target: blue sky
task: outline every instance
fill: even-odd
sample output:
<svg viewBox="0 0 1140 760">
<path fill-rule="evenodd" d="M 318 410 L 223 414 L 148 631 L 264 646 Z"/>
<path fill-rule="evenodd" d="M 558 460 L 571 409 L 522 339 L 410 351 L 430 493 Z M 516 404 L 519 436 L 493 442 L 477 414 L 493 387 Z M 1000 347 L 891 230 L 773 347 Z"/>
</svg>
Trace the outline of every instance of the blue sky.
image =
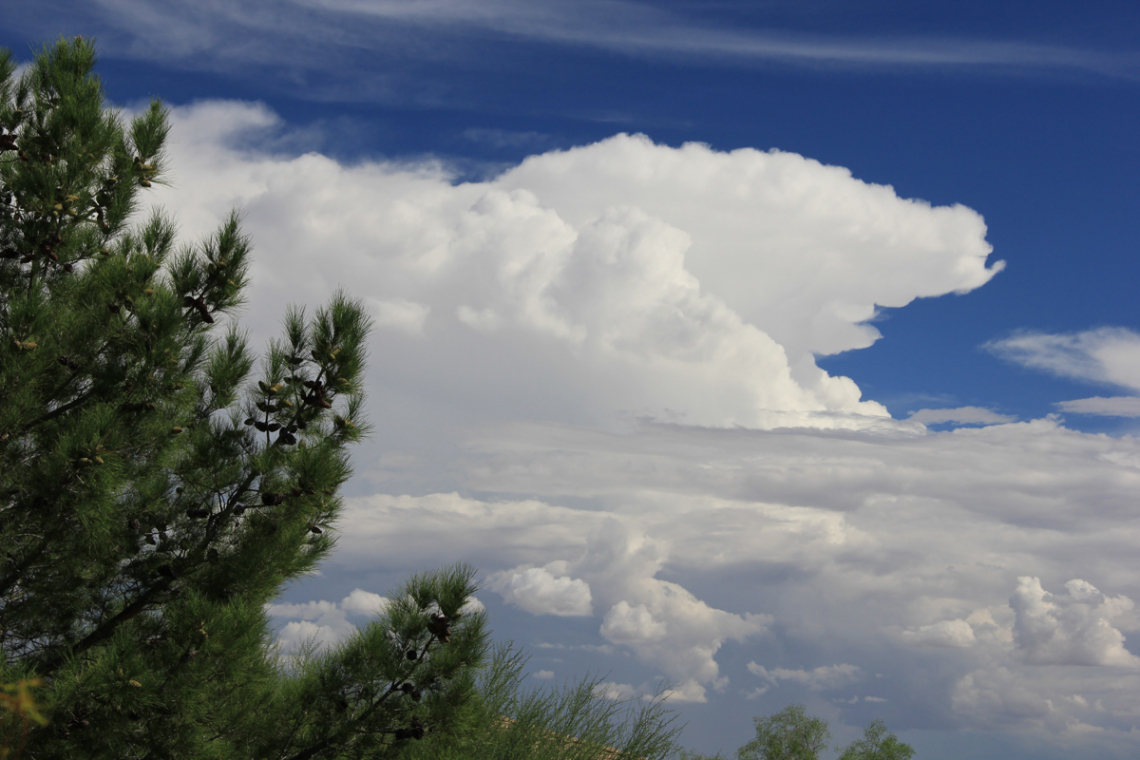
<svg viewBox="0 0 1140 760">
<path fill-rule="evenodd" d="M 340 550 L 318 577 L 290 589 L 277 612 L 285 635 L 342 636 L 373 599 L 413 570 L 463 558 L 481 568 L 494 631 L 531 651 L 536 684 L 605 671 L 617 696 L 672 681 L 690 748 L 732 751 L 751 736 L 751 718 L 799 701 L 831 720 L 842 739 L 879 715 L 929 758 L 1136 756 L 1140 687 L 1135 491 L 1140 481 L 1140 321 L 1136 313 L 1140 184 L 1140 9 L 1130 2 L 516 2 L 512 0 L 213 2 L 1 2 L 0 42 L 20 56 L 60 34 L 97 37 L 108 97 L 127 110 L 156 95 L 172 106 L 171 185 L 155 195 L 190 239 L 207 232 L 230 206 L 242 207 L 259 256 L 247 322 L 258 340 L 273 334 L 284 301 L 318 304 L 339 284 L 365 299 L 376 320 L 370 411 L 379 433 L 358 453 Z"/>
</svg>

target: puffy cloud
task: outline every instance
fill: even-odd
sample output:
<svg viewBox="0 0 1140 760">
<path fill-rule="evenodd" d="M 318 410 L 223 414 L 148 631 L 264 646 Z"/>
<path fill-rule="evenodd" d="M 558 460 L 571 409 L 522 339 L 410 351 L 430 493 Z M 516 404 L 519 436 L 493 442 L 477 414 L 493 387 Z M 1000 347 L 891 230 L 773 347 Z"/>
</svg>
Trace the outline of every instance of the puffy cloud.
<svg viewBox="0 0 1140 760">
<path fill-rule="evenodd" d="M 524 418 L 533 404 L 558 417 L 601 421 L 623 413 L 713 425 L 863 427 L 890 419 L 881 405 L 863 400 L 850 379 L 830 376 L 815 366 L 814 355 L 867 346 L 879 336 L 867 323 L 877 306 L 902 306 L 915 298 L 976 289 L 1001 268 L 984 263 L 990 251 L 981 217 L 964 207 L 941 207 L 899 198 L 891 188 L 859 182 L 846 171 L 787 153 L 740 150 L 725 154 L 694 143 L 675 149 L 638 136 L 619 135 L 594 145 L 536 156 L 491 182 L 456 184 L 438 164 L 363 163 L 347 167 L 318 154 L 292 156 L 256 151 L 284 131 L 278 118 L 262 106 L 214 101 L 173 110 L 171 152 L 175 188 L 156 192 L 156 202 L 173 209 L 187 234 L 205 235 L 231 205 L 244 208 L 246 229 L 257 242 L 251 300 L 256 335 L 268 335 L 283 301 L 320 302 L 340 283 L 364 298 L 378 325 L 375 353 L 386 357 L 378 397 L 444 395 L 466 410 L 489 407 Z M 467 365 L 463 373 L 441 374 L 438 356 L 448 354 Z M 413 336 L 432 341 L 432 352 L 407 340 Z"/>
<path fill-rule="evenodd" d="M 387 608 L 390 602 L 386 597 L 357 588 L 341 601 L 340 606 L 343 611 L 349 614 L 376 616 L 382 614 Z"/>
<path fill-rule="evenodd" d="M 1028 662 L 1036 664 L 1108 665 L 1133 668 L 1140 667 L 1140 658 L 1124 648 L 1124 635 L 1110 623 L 1134 608 L 1133 602 L 1125 596 L 1108 597 L 1083 580 L 1072 580 L 1065 584 L 1067 595 L 1056 595 L 1045 591 L 1038 577 L 1018 577 L 1018 585 L 1009 603 L 1016 615 L 1013 631 L 1016 644 Z"/>
<path fill-rule="evenodd" d="M 298 603 L 266 604 L 265 609 L 269 616 L 282 619 L 294 619 L 279 630 L 278 641 L 285 653 L 294 652 L 303 642 L 312 641 L 322 648 L 344 639 L 356 631 L 356 626 L 349 622 L 348 615 L 376 617 L 385 610 L 389 602 L 388 598 L 357 588 L 338 603 L 323 600 Z"/>
<path fill-rule="evenodd" d="M 531 674 L 533 678 L 540 680 L 549 680 L 555 678 L 555 672 L 548 670 L 539 670 Z"/>
<path fill-rule="evenodd" d="M 320 649 L 326 648 L 339 642 L 346 635 L 346 631 L 342 628 L 326 625 L 322 625 L 307 620 L 288 622 L 278 633 L 277 642 L 283 655 L 299 652 L 304 646 L 313 645 Z"/>
<path fill-rule="evenodd" d="M 1140 397 L 1130 396 L 1102 397 L 1097 396 L 1088 398 L 1058 402 L 1056 405 L 1062 412 L 1089 415 L 1120 417 L 1140 417 Z"/>
<path fill-rule="evenodd" d="M 604 617 L 600 632 L 603 637 L 614 643 L 640 644 L 658 641 L 664 638 L 667 632 L 667 626 L 661 621 L 656 620 L 644 604 L 639 604 L 632 608 L 627 601 L 622 600 L 615 604 Z"/>
<path fill-rule="evenodd" d="M 775 339 L 786 351 L 794 368 L 812 353 L 827 354 L 870 345 L 879 335 L 866 321 L 875 315 L 875 306 L 901 307 L 917 297 L 969 291 L 986 283 L 1003 265 L 985 266 L 991 247 L 984 241 L 985 225 L 976 213 L 961 206 L 934 208 L 924 202 L 900 199 L 890 187 L 859 182 L 845 168 L 828 166 L 792 153 L 746 149 L 723 153 L 693 142 L 676 149 L 652 143 L 646 137 L 621 135 L 594 145 L 531 157 L 495 182 L 503 188 L 526 188 L 574 226 L 598 217 L 598 209 L 632 206 L 686 233 L 691 241 L 685 256 L 686 266 L 709 292 L 714 293 L 741 317 Z"/>
<path fill-rule="evenodd" d="M 655 577 L 668 559 L 668 548 L 664 543 L 630 528 L 619 520 L 609 518 L 591 533 L 584 554 L 568 564 L 572 571 L 590 580 L 599 602 L 609 606 L 598 633 L 613 644 L 629 646 L 639 659 L 654 666 L 680 683 L 673 698 L 704 702 L 704 685 L 723 689 L 728 679 L 721 676 L 714 656 L 726 640 L 743 641 L 765 632 L 772 621 L 770 615 L 747 612 L 741 615 L 711 607 L 679 584 Z"/>
<path fill-rule="evenodd" d="M 704 703 L 708 701 L 706 687 L 694 679 L 687 679 L 670 688 L 664 689 L 661 693 L 662 700 L 678 703 Z M 727 683 L 727 677 L 713 684 L 717 691 L 722 691 Z M 643 687 L 642 694 L 648 697 L 652 692 Z"/>
<path fill-rule="evenodd" d="M 753 661 L 748 663 L 747 667 L 750 672 L 767 681 L 774 686 L 783 681 L 795 683 L 813 690 L 834 689 L 857 681 L 861 676 L 860 668 L 850 664 L 841 664 L 818 667 L 812 670 L 776 668 L 768 669 Z"/>
<path fill-rule="evenodd" d="M 468 614 L 486 612 L 486 607 L 476 596 L 471 596 L 460 609 L 460 614 Z"/>
<path fill-rule="evenodd" d="M 873 690 L 891 724 L 1072 730 L 1094 725 L 1123 735 L 1139 721 L 1140 678 L 1120 637 L 1140 629 L 1136 615 L 1119 601 L 1140 593 L 1132 562 L 1140 532 L 1133 519 L 1140 480 L 1140 441 L 1067 431 L 1057 418 L 1005 424 L 971 410 L 980 427 L 931 434 L 919 420 L 892 421 L 848 379 L 828 376 L 814 365 L 814 354 L 866 346 L 878 336 L 867 323 L 877 307 L 978 287 L 994 275 L 981 217 L 963 207 L 930 207 L 793 154 L 666 147 L 630 135 L 533 159 L 489 182 L 455 184 L 445 169 L 427 162 L 342 164 L 318 154 L 284 154 L 280 123 L 262 106 L 214 103 L 176 110 L 171 149 L 175 189 L 161 196 L 188 235 L 207 233 L 232 205 L 242 206 L 256 249 L 248 322 L 257 341 L 276 332 L 284 302 L 317 305 L 339 284 L 361 296 L 376 319 L 368 389 L 377 438 L 353 454 L 360 472 L 342 515 L 340 543 L 323 576 L 368 587 L 370 574 L 419 570 L 427 558 L 461 559 L 482 568 L 534 609 L 588 610 L 595 638 L 569 639 L 570 619 L 537 616 L 504 634 L 546 640 L 562 654 L 629 653 L 615 694 L 638 695 L 660 675 L 675 681 L 675 700 L 710 701 L 744 662 L 829 660 L 884 677 Z M 1127 360 L 1132 338 L 1118 331 L 1101 338 L 1023 341 L 998 350 L 1063 374 L 1134 388 Z M 281 606 L 291 637 L 349 629 L 344 602 Z M 1006 605 L 1018 577 L 1093 579 L 1119 596 L 1101 598 L 1083 587 L 1050 597 L 1031 588 Z M 771 669 L 757 693 L 779 684 L 821 685 L 854 672 Z M 717 704 L 745 726 L 754 706 L 723 698 Z"/>
<path fill-rule="evenodd" d="M 328 647 L 349 636 L 358 629 L 348 620 L 344 610 L 335 603 L 324 601 L 313 601 L 302 604 L 290 604 L 266 605 L 266 612 L 272 617 L 284 619 L 295 619 L 282 626 L 278 632 L 278 643 L 283 653 L 288 654 L 295 653 L 303 644 L 314 643 L 320 648 Z"/>
<path fill-rule="evenodd" d="M 501 594 L 506 602 L 513 604 L 533 614 L 548 614 L 560 616 L 587 616 L 592 614 L 590 587 L 584 580 L 562 576 L 556 577 L 547 568 L 518 568 L 511 571 L 504 571 L 490 575 L 487 581 L 488 587 Z"/>
<path fill-rule="evenodd" d="M 909 415 L 908 420 L 926 425 L 953 423 L 965 425 L 976 424 L 980 425 L 1001 424 L 1014 421 L 1014 417 L 997 413 L 988 409 L 971 406 L 966 407 L 934 409 L 923 409 Z"/>
<path fill-rule="evenodd" d="M 598 684 L 594 688 L 594 694 L 614 701 L 634 699 L 642 696 L 642 692 L 630 684 L 611 682 L 603 682 Z"/>
<path fill-rule="evenodd" d="M 1026 332 L 986 344 L 987 348 L 998 356 L 1025 366 L 1049 372 L 1058 376 L 1140 390 L 1140 335 L 1125 328 L 1106 327 L 1078 333 L 1054 334 Z"/>
</svg>

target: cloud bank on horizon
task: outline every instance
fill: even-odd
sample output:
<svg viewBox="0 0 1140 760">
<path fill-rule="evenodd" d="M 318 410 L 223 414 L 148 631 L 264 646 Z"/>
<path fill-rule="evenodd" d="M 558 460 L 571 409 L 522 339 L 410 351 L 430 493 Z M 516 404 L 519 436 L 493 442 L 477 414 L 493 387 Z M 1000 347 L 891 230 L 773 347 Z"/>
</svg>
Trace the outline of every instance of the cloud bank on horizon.
<svg viewBox="0 0 1140 760">
<path fill-rule="evenodd" d="M 355 458 L 360 472 L 327 573 L 353 578 L 372 565 L 411 570 L 430 557 L 471 561 L 486 572 L 489 590 L 536 619 L 594 620 L 598 651 L 627 652 L 644 668 L 644 684 L 609 683 L 606 692 L 617 697 L 649 692 L 654 678 L 668 677 L 677 702 L 810 698 L 830 706 L 872 703 L 893 728 L 966 728 L 1102 736 L 1124 743 L 1139 719 L 1140 670 L 1126 640 L 1140 625 L 1131 600 L 1140 593 L 1132 559 L 1139 534 L 1133 498 L 1140 483 L 1140 443 L 1069 431 L 1056 419 L 1017 422 L 981 407 L 922 411 L 898 421 L 849 380 L 820 370 L 815 356 L 865 348 L 881 336 L 869 323 L 878 309 L 981 287 L 997 273 L 981 216 L 964 206 L 933 207 L 793 153 L 661 146 L 642 136 L 619 135 L 592 145 L 538 155 L 486 182 L 458 183 L 436 162 L 344 164 L 318 154 L 275 152 L 283 126 L 269 109 L 249 103 L 207 102 L 174 110 L 170 149 L 173 189 L 157 193 L 190 238 L 208 233 L 232 206 L 241 207 L 256 248 L 248 322 L 257 340 L 273 335 L 286 303 L 318 304 L 340 285 L 366 301 L 375 321 L 369 377 L 371 416 L 383 425 Z M 1127 350 L 1136 336 L 1115 332 L 1089 337 L 1015 336 L 993 350 L 1023 364 L 1137 390 Z M 292 639 L 332 640 L 349 630 L 346 616 L 370 599 L 354 592 L 343 601 L 277 606 Z M 717 657 L 728 645 L 748 652 L 748 664 L 726 673 Z M 924 424 L 982 425 L 932 434 Z"/>
</svg>

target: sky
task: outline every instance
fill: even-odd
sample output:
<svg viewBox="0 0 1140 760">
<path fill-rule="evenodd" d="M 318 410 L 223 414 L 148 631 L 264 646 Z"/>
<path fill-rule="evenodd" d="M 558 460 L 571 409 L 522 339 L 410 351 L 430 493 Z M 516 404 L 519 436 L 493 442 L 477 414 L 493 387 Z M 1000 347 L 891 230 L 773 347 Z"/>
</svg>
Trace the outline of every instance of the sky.
<svg viewBox="0 0 1140 760">
<path fill-rule="evenodd" d="M 477 566 L 493 635 L 524 647 L 535 688 L 601 675 L 608 698 L 635 699 L 666 685 L 689 749 L 730 754 L 754 735 L 752 719 L 802 702 L 845 743 L 878 717 L 929 760 L 1140 756 L 1140 508 L 1140 317 L 1137 313 L 1140 217 L 1140 7 L 1133 2 L 610 0 L 87 0 L 0 0 L 0 41 L 22 61 L 58 35 L 96 38 L 109 101 L 127 114 L 158 96 L 171 108 L 167 182 L 147 202 L 174 217 L 187 244 L 205 237 L 236 207 L 255 246 L 252 285 L 242 321 L 257 346 L 277 333 L 287 303 L 315 309 L 340 287 L 362 300 L 374 321 L 367 381 L 373 437 L 355 451 L 337 549 L 317 575 L 289 587 L 270 610 L 283 642 L 336 641 L 367 620 L 409 573 L 461 561 Z"/>
</svg>

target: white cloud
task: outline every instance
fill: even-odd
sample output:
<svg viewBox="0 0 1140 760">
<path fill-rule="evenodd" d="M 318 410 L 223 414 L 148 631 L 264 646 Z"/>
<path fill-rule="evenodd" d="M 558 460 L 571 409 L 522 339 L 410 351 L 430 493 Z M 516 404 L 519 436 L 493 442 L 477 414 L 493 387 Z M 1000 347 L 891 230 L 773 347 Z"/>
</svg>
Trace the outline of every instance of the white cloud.
<svg viewBox="0 0 1140 760">
<path fill-rule="evenodd" d="M 573 572 L 589 580 L 599 603 L 610 606 L 599 630 L 601 636 L 612 643 L 630 647 L 637 658 L 654 666 L 679 683 L 672 698 L 703 702 L 705 684 L 723 689 L 728 679 L 720 675 L 715 655 L 726 640 L 742 642 L 765 632 L 772 620 L 770 615 L 747 612 L 741 615 L 714 608 L 697 598 L 679 584 L 656 578 L 668 557 L 668 545 L 627 527 L 622 521 L 609 517 L 590 533 L 585 552 L 567 565 Z"/>
<path fill-rule="evenodd" d="M 548 670 L 539 670 L 531 674 L 533 678 L 540 680 L 549 680 L 555 678 L 555 672 Z"/>
<path fill-rule="evenodd" d="M 271 616 L 276 617 L 295 618 L 303 620 L 312 620 L 331 615 L 337 615 L 340 611 L 336 603 L 325 601 L 311 601 L 306 603 L 294 604 L 266 604 L 266 612 Z"/>
<path fill-rule="evenodd" d="M 953 423 L 965 425 L 976 424 L 983 425 L 1002 424 L 1014 421 L 1014 417 L 997 413 L 988 409 L 970 406 L 956 408 L 922 409 L 911 414 L 908 420 L 928 425 L 947 423 Z"/>
<path fill-rule="evenodd" d="M 375 379 L 388 385 L 378 398 L 443 396 L 469 416 L 475 408 L 515 414 L 539 407 L 561 418 L 600 422 L 621 414 L 683 420 L 693 424 L 861 428 L 890 422 L 883 406 L 863 400 L 850 379 L 829 376 L 815 366 L 814 355 L 867 346 L 879 336 L 868 323 L 877 306 L 903 306 L 915 298 L 971 290 L 987 282 L 1002 264 L 986 267 L 985 225 L 974 211 L 901 199 L 888 187 L 859 182 L 846 171 L 787 153 L 740 150 L 725 154 L 694 143 L 676 149 L 624 134 L 589 146 L 535 156 L 492 182 L 455 184 L 438 165 L 363 163 L 349 168 L 317 154 L 293 157 L 257 152 L 248 147 L 283 130 L 275 115 L 262 106 L 215 102 L 174 109 L 170 150 L 174 189 L 155 192 L 189 234 L 206 234 L 231 205 L 245 208 L 245 229 L 257 241 L 251 299 L 257 337 L 268 334 L 278 322 L 263 318 L 286 302 L 319 303 L 341 284 L 365 299 L 379 325 L 372 350 L 391 368 Z M 441 373 L 439 355 L 465 362 L 462 373 Z M 399 337 L 409 332 L 432 342 L 430 353 Z"/>
<path fill-rule="evenodd" d="M 1044 728 L 1055 733 L 1082 736 L 1092 733 L 1106 733 L 1104 728 L 1085 721 L 1098 719 L 1097 713 L 1104 713 L 1103 705 L 1099 701 L 1093 706 L 1083 695 L 1066 692 L 1066 685 L 1059 685 L 1003 667 L 974 671 L 961 678 L 955 685 L 951 696 L 952 706 L 955 712 L 968 719 L 977 727 L 991 730 L 1008 729 Z M 1128 752 L 1126 743 L 1123 751 Z"/>
<path fill-rule="evenodd" d="M 1125 596 L 1108 597 L 1083 580 L 1072 580 L 1065 584 L 1067 595 L 1057 595 L 1044 591 L 1038 577 L 1018 577 L 1018 586 L 1009 603 L 1016 614 L 1013 632 L 1016 645 L 1028 662 L 1036 664 L 1085 665 L 1106 665 L 1131 668 L 1140 667 L 1140 658 L 1125 649 L 1123 633 L 1112 625 L 1113 621 L 1133 609 L 1133 602 Z"/>
<path fill-rule="evenodd" d="M 1060 411 L 1067 413 L 1119 417 L 1140 417 L 1140 397 L 1131 396 L 1097 397 L 1063 401 L 1056 404 Z"/>
<path fill-rule="evenodd" d="M 792 153 L 743 149 L 724 154 L 692 142 L 678 149 L 653 144 L 643 136 L 619 136 L 594 145 L 533 156 L 495 182 L 506 189 L 526 188 L 575 227 L 598 216 L 599 209 L 632 206 L 688 234 L 685 266 L 699 282 L 745 320 L 774 338 L 785 350 L 794 369 L 812 353 L 832 353 L 871 345 L 879 333 L 864 322 L 874 316 L 876 306 L 903 306 L 917 297 L 969 291 L 984 284 L 1004 265 L 984 266 L 991 249 L 984 239 L 985 225 L 976 213 L 962 206 L 932 207 L 924 202 L 900 199 L 890 187 L 859 182 L 844 168 L 824 165 Z"/>
<path fill-rule="evenodd" d="M 342 640 L 356 631 L 357 627 L 348 621 L 348 615 L 355 615 L 373 617 L 383 613 L 389 603 L 388 598 L 357 588 L 338 603 L 323 600 L 302 603 L 266 604 L 265 609 L 267 614 L 274 618 L 294 619 L 282 627 L 278 633 L 278 640 L 285 653 L 294 652 L 304 641 L 313 640 L 322 648 Z"/>
<path fill-rule="evenodd" d="M 1019 682 L 1014 673 L 1003 666 L 994 670 L 977 670 L 961 678 L 955 685 L 952 696 L 954 710 L 990 727 L 1004 722 L 1015 723 L 1030 721 L 1040 721 L 1046 718 L 1053 709 L 1050 700 Z"/>
<path fill-rule="evenodd" d="M 563 576 L 555 577 L 547 568 L 518 568 L 514 570 L 495 573 L 488 577 L 487 584 L 489 588 L 499 593 L 506 602 L 513 604 L 533 614 L 548 614 L 560 616 L 587 616 L 592 614 L 590 587 L 584 580 Z"/>
<path fill-rule="evenodd" d="M 288 622 L 278 633 L 278 643 L 281 648 L 281 652 L 287 654 L 297 652 L 304 645 L 313 644 L 322 649 L 334 645 L 344 637 L 345 631 L 332 626 L 321 625 L 307 620 Z"/>
<path fill-rule="evenodd" d="M 425 321 L 431 310 L 429 306 L 402 299 L 384 300 L 369 298 L 365 302 L 369 312 L 373 319 L 375 326 L 382 328 L 393 328 L 415 334 L 422 334 Z"/>
<path fill-rule="evenodd" d="M 677 684 L 672 688 L 665 689 L 661 694 L 662 700 L 677 703 L 704 703 L 708 701 L 706 687 L 694 679 L 687 679 Z M 717 691 L 722 691 L 727 682 L 727 677 L 713 684 Z M 643 693 L 647 696 L 651 693 L 643 688 Z"/>
<path fill-rule="evenodd" d="M 795 683 L 813 690 L 835 689 L 857 681 L 861 676 L 860 668 L 850 664 L 841 664 L 817 667 L 811 670 L 778 668 L 768 669 L 752 661 L 747 666 L 749 671 L 775 686 L 784 681 Z"/>
<path fill-rule="evenodd" d="M 965 619 L 943 621 L 906 630 L 901 635 L 903 640 L 909 643 L 930 646 L 940 647 L 963 648 L 973 646 L 977 640 L 972 627 Z"/>
<path fill-rule="evenodd" d="M 656 620 L 643 603 L 631 608 L 628 602 L 623 600 L 615 604 L 604 617 L 600 632 L 602 636 L 613 643 L 622 644 L 641 644 L 659 641 L 666 637 L 667 627 L 662 621 Z"/>
<path fill-rule="evenodd" d="M 1054 334 L 1026 332 L 986 344 L 987 348 L 1002 358 L 1063 377 L 1117 386 L 1140 392 L 1140 335 L 1125 328 L 1105 327 L 1078 333 Z"/>
<path fill-rule="evenodd" d="M 487 607 L 475 596 L 471 596 L 460 609 L 460 614 L 469 614 L 485 612 Z"/>
<path fill-rule="evenodd" d="M 189 235 L 208 231 L 232 204 L 243 205 L 256 248 L 249 318 L 256 340 L 276 332 L 284 303 L 320 304 L 338 284 L 378 303 L 422 304 L 424 320 L 375 331 L 367 382 L 377 438 L 353 453 L 361 476 L 341 517 L 339 542 L 322 582 L 421 569 L 427 557 L 466 561 L 518 586 L 536 610 L 578 610 L 593 615 L 584 641 L 562 636 L 573 620 L 533 617 L 508 636 L 541 638 L 574 653 L 627 653 L 620 681 L 674 680 L 677 700 L 712 701 L 747 725 L 750 705 L 716 698 L 731 662 L 833 661 L 883 676 L 874 689 L 890 725 L 902 719 L 973 728 L 1128 731 L 1140 718 L 1140 677 L 1121 638 L 1140 630 L 1136 613 L 1118 600 L 1137 597 L 1135 495 L 1140 489 L 1140 441 L 1067 431 L 1056 418 L 930 433 L 917 422 L 890 420 L 847 379 L 827 376 L 814 367 L 813 352 L 856 348 L 877 338 L 866 322 L 876 307 L 980 286 L 992 276 L 981 217 L 964 207 L 930 207 L 793 154 L 666 147 L 625 136 L 570 151 L 539 156 L 492 182 L 453 185 L 447 171 L 428 163 L 343 165 L 317 154 L 294 156 L 254 150 L 265 130 L 280 129 L 269 110 L 238 104 L 205 104 L 177 111 L 171 146 L 176 189 L 162 196 Z M 1072 351 L 1022 351 L 1077 376 L 1127 385 L 1127 341 L 1083 341 Z M 291 636 L 350 630 L 344 602 L 280 606 Z M 1006 603 L 1019 577 L 1092 579 L 1118 596 L 1099 598 L 1083 587 L 1050 597 L 1023 592 L 1013 608 Z M 829 671 L 772 669 L 775 684 L 824 684 Z M 628 683 L 614 693 L 643 694 Z"/>
<path fill-rule="evenodd" d="M 595 686 L 594 691 L 595 694 L 614 701 L 623 700 L 627 700 L 640 697 L 642 693 L 630 684 L 611 682 L 602 682 Z"/>
<path fill-rule="evenodd" d="M 1140 441 L 1076 433 L 1049 419 L 913 437 L 839 436 L 810 431 L 734 431 L 647 424 L 623 433 L 528 425 L 483 438 L 465 461 L 467 478 L 481 491 L 539 494 L 544 500 L 485 502 L 447 494 L 412 497 L 376 496 L 350 500 L 343 520 L 351 527 L 332 562 L 341 568 L 355 567 L 380 551 L 391 562 L 413 565 L 429 551 L 466 558 L 487 569 L 551 564 L 550 576 L 582 579 L 590 586 L 599 639 L 681 684 L 699 685 L 709 700 L 721 674 L 717 644 L 737 632 L 758 663 L 771 637 L 882 655 L 887 663 L 876 665 L 848 657 L 840 663 L 890 673 L 893 685 L 876 696 L 905 705 L 936 689 L 943 667 L 953 675 L 943 688 L 948 701 L 960 679 L 976 670 L 1006 669 L 1020 679 L 1035 665 L 1026 654 L 1057 662 L 1083 647 L 1109 663 L 1109 648 L 1095 649 L 1098 616 L 1121 635 L 1140 629 L 1133 612 L 1088 602 L 1085 618 L 1073 617 L 1067 591 L 1044 618 L 1029 607 L 1019 613 L 1007 603 L 1020 575 L 1078 571 L 1131 598 L 1140 588 L 1129 563 L 1140 534 L 1128 521 L 1140 483 Z M 1043 676 L 1029 690 L 1097 695 L 1110 709 L 1100 717 L 1078 713 L 1076 704 L 1055 699 L 1059 722 L 1040 722 L 1042 730 L 1069 731 L 1066 715 L 1091 725 L 1114 725 L 1140 690 L 1140 680 L 1105 690 L 1094 667 L 1059 684 Z M 1018 614 L 1057 626 L 1053 644 L 1015 644 L 1013 628 Z M 962 699 L 954 718 L 974 727 L 993 726 L 984 709 L 971 710 Z M 749 610 L 770 615 L 775 620 L 745 631 Z M 700 581 L 730 571 L 732 583 Z M 917 664 L 904 653 L 909 649 L 932 659 Z M 572 498 L 575 508 L 549 503 Z M 1004 695 L 1013 711 L 1018 700 Z"/>
<path fill-rule="evenodd" d="M 390 600 L 386 597 L 357 588 L 341 601 L 340 606 L 343 611 L 349 614 L 376 616 L 382 614 L 390 604 Z"/>
<path fill-rule="evenodd" d="M 604 682 L 597 685 L 594 690 L 595 694 L 611 700 L 623 700 L 653 698 L 656 694 L 662 701 L 677 703 L 704 703 L 708 701 L 706 688 L 691 678 L 668 688 L 662 689 L 658 694 L 657 683 L 647 682 L 635 687 L 630 684 L 611 682 Z"/>
</svg>

